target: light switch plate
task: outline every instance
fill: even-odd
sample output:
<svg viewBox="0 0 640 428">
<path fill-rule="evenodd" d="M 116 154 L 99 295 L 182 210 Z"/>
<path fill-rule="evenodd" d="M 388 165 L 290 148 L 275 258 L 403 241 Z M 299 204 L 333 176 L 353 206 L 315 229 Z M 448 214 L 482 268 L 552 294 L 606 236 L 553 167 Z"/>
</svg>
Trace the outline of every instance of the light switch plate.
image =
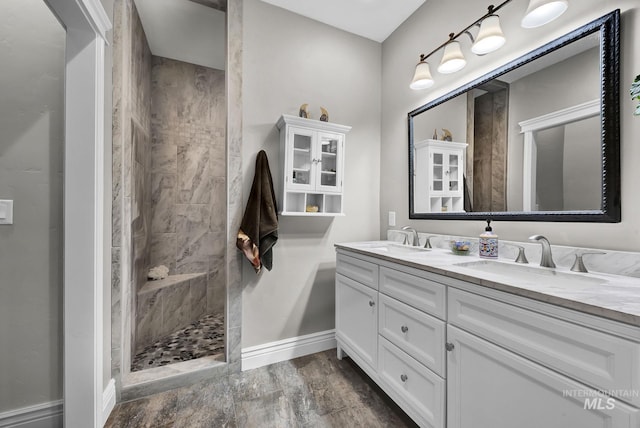
<svg viewBox="0 0 640 428">
<path fill-rule="evenodd" d="M 0 200 L 0 225 L 9 225 L 13 224 L 13 200 Z"/>
<path fill-rule="evenodd" d="M 388 226 L 396 226 L 396 213 L 393 211 L 389 211 L 388 216 Z"/>
</svg>

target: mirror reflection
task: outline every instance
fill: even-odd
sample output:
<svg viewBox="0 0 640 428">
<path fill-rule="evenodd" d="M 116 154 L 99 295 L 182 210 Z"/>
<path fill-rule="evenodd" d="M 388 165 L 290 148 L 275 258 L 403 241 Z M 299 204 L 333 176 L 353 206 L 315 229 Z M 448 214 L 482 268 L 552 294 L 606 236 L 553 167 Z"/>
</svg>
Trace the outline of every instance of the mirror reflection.
<svg viewBox="0 0 640 428">
<path fill-rule="evenodd" d="M 601 39 L 606 44 L 607 32 L 595 25 L 591 31 L 586 31 L 542 53 L 503 74 L 496 72 L 493 79 L 470 84 L 467 90 L 457 90 L 409 114 L 410 146 L 411 218 L 421 218 L 419 214 L 440 214 L 444 218 L 461 218 L 453 214 L 480 213 L 547 213 L 604 212 L 605 188 L 603 180 L 608 172 L 603 167 L 606 156 L 603 124 L 614 124 L 617 120 L 605 122 L 602 101 L 604 68 L 601 64 Z M 611 139 L 616 151 L 618 140 Z"/>
</svg>

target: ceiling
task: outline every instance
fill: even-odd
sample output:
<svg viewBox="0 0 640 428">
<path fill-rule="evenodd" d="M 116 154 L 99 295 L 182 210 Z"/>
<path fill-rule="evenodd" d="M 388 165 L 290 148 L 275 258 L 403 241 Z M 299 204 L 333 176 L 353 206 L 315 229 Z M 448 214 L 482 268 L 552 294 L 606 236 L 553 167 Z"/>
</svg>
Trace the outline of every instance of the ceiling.
<svg viewBox="0 0 640 428">
<path fill-rule="evenodd" d="M 197 2 L 181 0 L 134 0 L 136 5 L 152 54 L 158 56 L 204 66 L 221 70 L 225 69 L 226 56 L 225 52 L 226 42 L 226 35 L 225 12 L 218 9 L 226 7 L 226 1 L 212 0 L 201 0 Z"/>
<path fill-rule="evenodd" d="M 381 43 L 416 10 L 427 0 L 294 0 L 261 0 L 265 2 L 343 30 Z"/>
<path fill-rule="evenodd" d="M 134 0 L 151 50 L 154 55 L 223 70 L 225 66 L 225 20 L 226 0 Z M 262 0 L 262 1 L 334 27 L 381 43 L 417 9 L 427 0 Z"/>
</svg>

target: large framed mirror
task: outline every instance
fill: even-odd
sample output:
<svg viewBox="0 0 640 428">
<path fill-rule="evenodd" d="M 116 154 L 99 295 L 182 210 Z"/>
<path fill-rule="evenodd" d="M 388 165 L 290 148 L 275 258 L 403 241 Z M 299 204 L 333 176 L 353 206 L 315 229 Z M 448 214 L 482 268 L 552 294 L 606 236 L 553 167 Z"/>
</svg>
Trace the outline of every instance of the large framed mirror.
<svg viewBox="0 0 640 428">
<path fill-rule="evenodd" d="M 620 13 L 616 10 L 477 79 L 408 113 L 409 171 L 409 218 L 414 219 L 486 219 L 522 221 L 620 222 L 620 162 L 619 95 Z"/>
</svg>

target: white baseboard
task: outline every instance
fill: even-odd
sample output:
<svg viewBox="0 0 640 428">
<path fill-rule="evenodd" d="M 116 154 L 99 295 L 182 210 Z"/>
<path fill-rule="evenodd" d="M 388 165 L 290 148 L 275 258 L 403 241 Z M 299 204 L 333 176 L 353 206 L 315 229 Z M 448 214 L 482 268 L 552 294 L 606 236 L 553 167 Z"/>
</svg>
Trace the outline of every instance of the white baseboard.
<svg viewBox="0 0 640 428">
<path fill-rule="evenodd" d="M 102 423 L 104 424 L 107 420 L 115 406 L 116 402 L 116 394 L 115 381 L 112 377 L 109 382 L 103 393 L 103 414 Z"/>
<path fill-rule="evenodd" d="M 248 370 L 307 355 L 331 349 L 336 347 L 335 329 L 325 331 L 255 346 L 242 349 L 241 355 L 242 361 L 242 371 Z"/>
<path fill-rule="evenodd" d="M 62 428 L 63 424 L 63 400 L 49 402 L 0 413 L 0 428 L 10 427 L 29 428 Z"/>
</svg>

